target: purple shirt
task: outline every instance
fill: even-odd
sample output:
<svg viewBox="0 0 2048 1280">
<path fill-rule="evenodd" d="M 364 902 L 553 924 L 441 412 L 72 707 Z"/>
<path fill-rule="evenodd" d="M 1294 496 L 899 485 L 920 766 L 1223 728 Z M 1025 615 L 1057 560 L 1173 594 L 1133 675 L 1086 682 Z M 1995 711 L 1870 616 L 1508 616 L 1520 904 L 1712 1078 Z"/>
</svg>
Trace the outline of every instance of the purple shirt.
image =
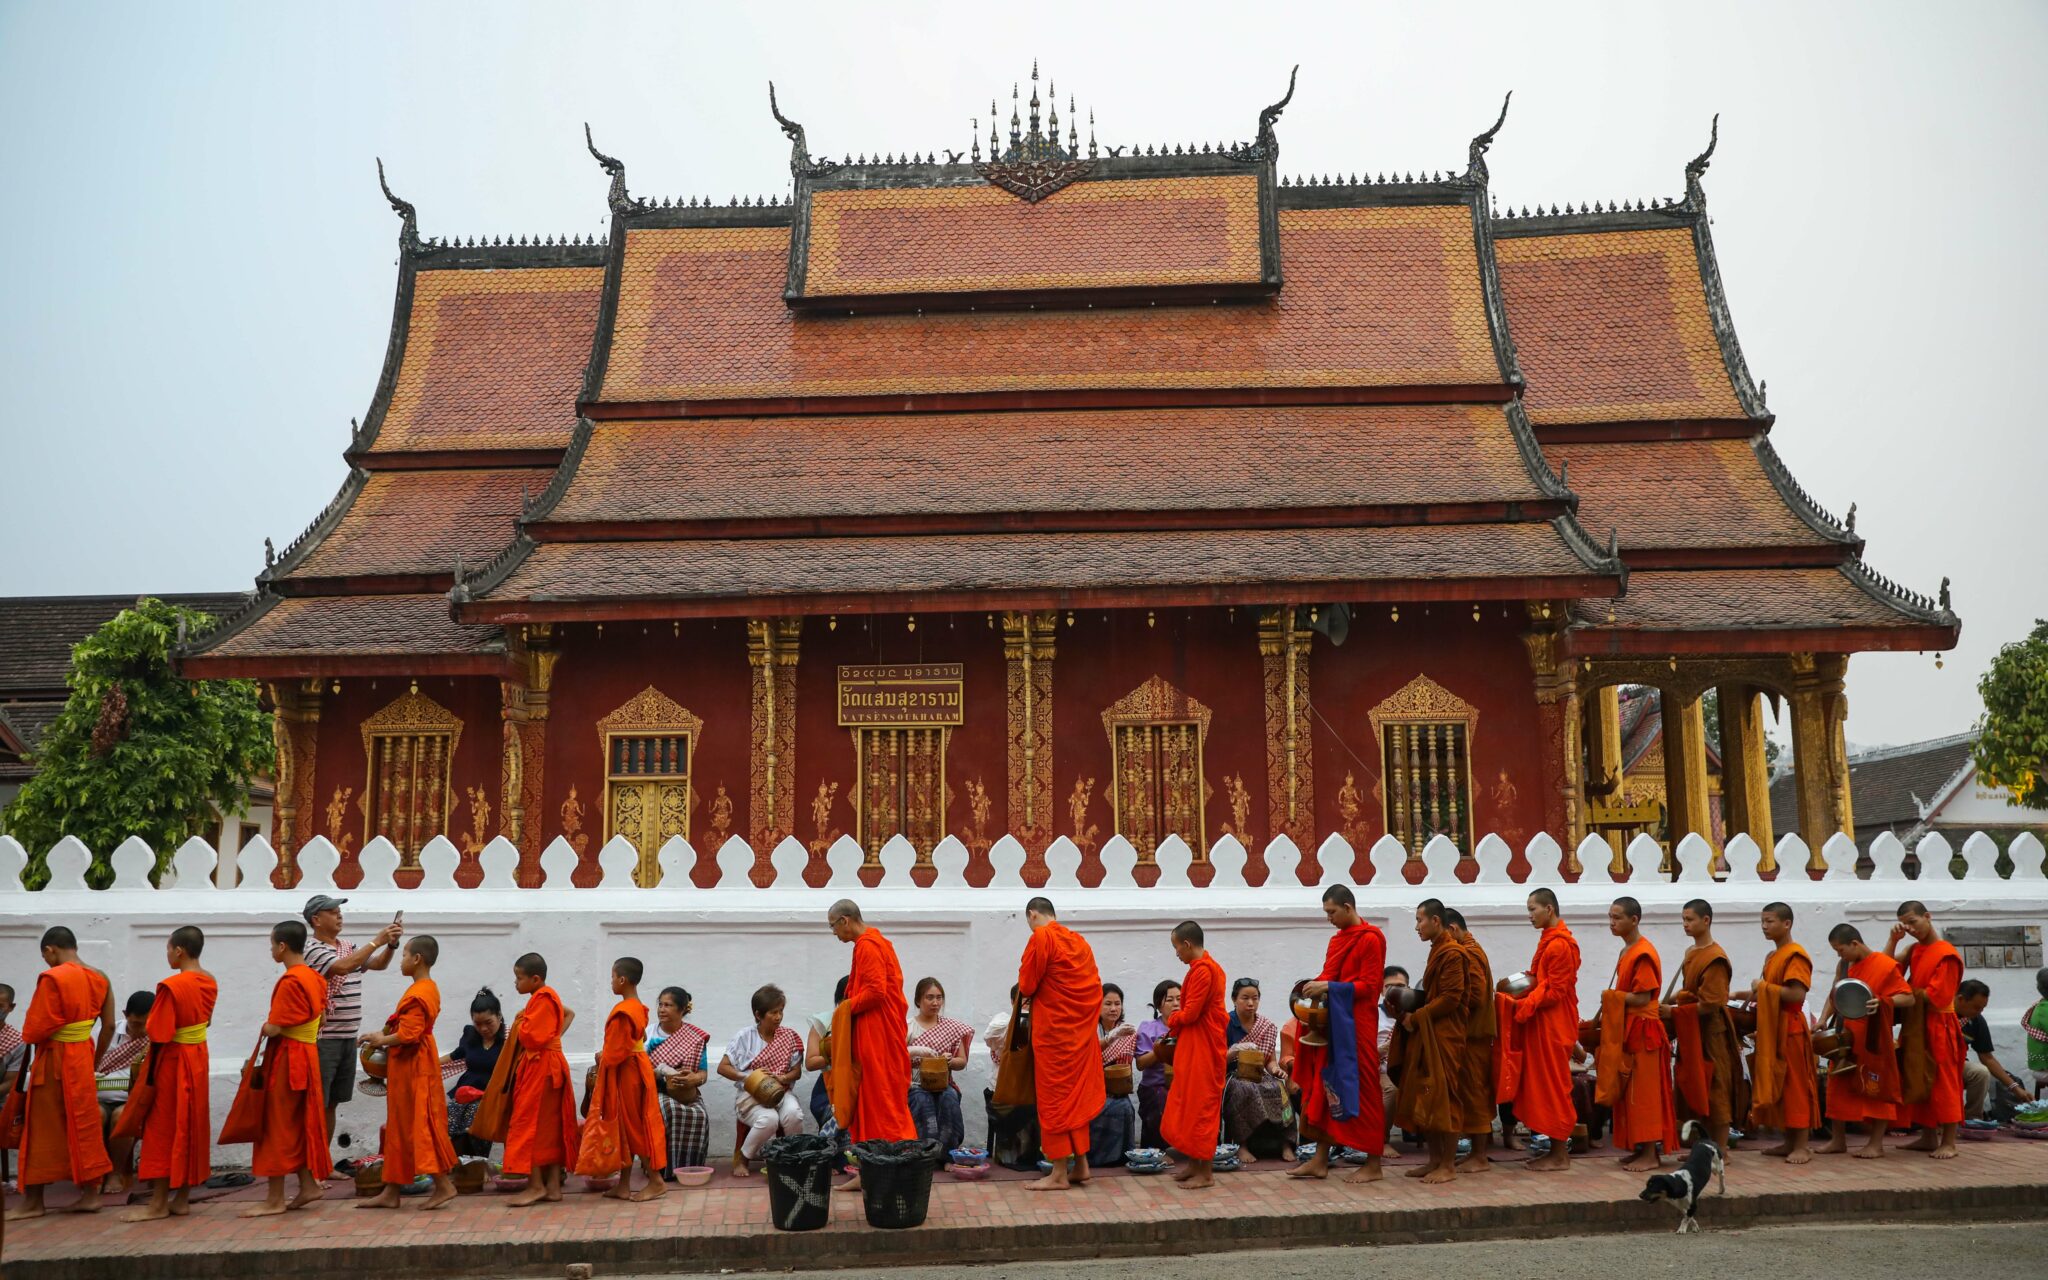
<svg viewBox="0 0 2048 1280">
<path fill-rule="evenodd" d="M 1137 1029 L 1136 1052 L 1140 1057 L 1150 1052 L 1157 1041 L 1168 1037 L 1170 1033 L 1166 1023 L 1156 1018 L 1141 1023 Z M 1166 1081 L 1164 1064 L 1155 1062 L 1152 1066 L 1143 1068 L 1140 1075 L 1140 1084 L 1164 1086 Z"/>
</svg>

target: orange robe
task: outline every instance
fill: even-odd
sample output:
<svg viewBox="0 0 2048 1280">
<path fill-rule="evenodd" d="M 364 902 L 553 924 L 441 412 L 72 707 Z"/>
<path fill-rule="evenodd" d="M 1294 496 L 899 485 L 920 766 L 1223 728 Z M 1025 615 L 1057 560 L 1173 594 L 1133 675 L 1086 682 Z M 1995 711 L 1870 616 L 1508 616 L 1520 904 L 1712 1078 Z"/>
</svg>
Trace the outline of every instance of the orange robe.
<svg viewBox="0 0 2048 1280">
<path fill-rule="evenodd" d="M 1433 942 L 1420 986 L 1428 1000 L 1396 1028 L 1389 1061 L 1394 1061 L 1394 1044 L 1400 1045 L 1396 1121 L 1404 1130 L 1443 1134 L 1460 1131 L 1462 1115 L 1458 1090 L 1462 1082 L 1466 1027 L 1471 1018 L 1475 996 L 1470 979 L 1471 954 L 1446 930 Z"/>
<path fill-rule="evenodd" d="M 1681 988 L 1673 997 L 1672 1015 L 1676 1063 L 1675 1111 L 1684 1118 L 1698 1119 L 1716 1127 L 1732 1123 L 1737 1113 L 1748 1109 L 1736 1103 L 1741 1090 L 1740 1041 L 1728 1008 L 1733 964 L 1720 944 L 1689 949 L 1681 963 Z"/>
<path fill-rule="evenodd" d="M 217 997 L 217 983 L 211 975 L 197 970 L 176 972 L 158 984 L 145 1031 L 150 1041 L 145 1069 L 155 1089 L 141 1135 L 138 1174 L 142 1180 L 168 1179 L 169 1188 L 196 1187 L 210 1178 L 211 1131 L 209 1109 L 210 1057 L 207 1042 L 177 1043 L 173 1038 L 181 1028 L 209 1026 Z"/>
<path fill-rule="evenodd" d="M 874 927 L 869 925 L 853 943 L 852 964 L 845 1003 L 851 1023 L 852 1055 L 856 1070 L 853 1113 L 845 1123 L 851 1141 L 909 1141 L 918 1135 L 908 1108 L 908 1093 L 903 1083 L 911 1071 L 906 1033 L 908 1003 L 904 995 L 902 970 L 893 945 Z"/>
<path fill-rule="evenodd" d="M 1672 1089 L 1671 1044 L 1656 1003 L 1663 986 L 1660 958 L 1649 938 L 1639 938 L 1618 960 L 1612 994 L 1625 998 L 1633 994 L 1648 994 L 1649 1003 L 1623 1009 L 1615 1027 L 1603 1018 L 1598 1098 L 1613 1108 L 1613 1146 L 1630 1149 L 1645 1143 L 1662 1143 L 1666 1153 L 1677 1152 L 1679 1141 Z M 1606 1075 L 1611 1060 L 1618 1069 L 1618 1080 Z"/>
<path fill-rule="evenodd" d="M 1515 1117 L 1533 1132 L 1561 1143 L 1569 1140 L 1577 1123 L 1570 1068 L 1571 1050 L 1577 1042 L 1579 1024 L 1576 987 L 1580 958 L 1578 943 L 1561 920 L 1543 931 L 1529 969 L 1534 981 L 1531 990 L 1514 999 L 1516 1091 L 1512 1100 Z"/>
<path fill-rule="evenodd" d="M 1226 1016 L 1224 971 L 1206 950 L 1190 967 L 1182 985 L 1182 1005 L 1165 1020 L 1176 1040 L 1175 1057 L 1159 1131 L 1168 1145 L 1194 1160 L 1213 1159 L 1218 1141 L 1225 1078 Z"/>
<path fill-rule="evenodd" d="M 1455 1092 L 1459 1111 L 1459 1132 L 1468 1135 L 1491 1134 L 1497 1107 L 1497 1074 L 1494 1051 L 1499 1032 L 1497 1003 L 1490 960 L 1476 939 L 1468 935 L 1459 941 L 1469 956 L 1468 979 L 1471 989 L 1471 1011 L 1466 1021 L 1461 1072 Z"/>
<path fill-rule="evenodd" d="M 648 1012 L 643 1002 L 632 998 L 621 1000 L 608 1016 L 597 1066 L 604 1114 L 616 1124 L 620 1135 L 619 1166 L 605 1169 L 578 1168 L 577 1173 L 601 1178 L 630 1168 L 635 1156 L 647 1160 L 656 1170 L 668 1167 L 666 1133 L 660 1112 L 653 1066 L 645 1047 Z"/>
<path fill-rule="evenodd" d="M 19 1034 L 34 1056 L 25 1099 L 25 1120 L 19 1181 L 22 1188 L 63 1181 L 89 1185 L 113 1169 L 104 1144 L 95 1075 L 95 1043 L 90 1037 L 59 1043 L 51 1038 L 63 1027 L 100 1020 L 108 992 L 108 980 L 96 971 L 73 961 L 43 971 L 38 980 Z"/>
<path fill-rule="evenodd" d="M 432 980 L 413 981 L 401 999 L 387 1028 L 399 1037 L 387 1053 L 387 1119 L 381 1139 L 382 1177 L 385 1184 L 408 1185 L 418 1176 L 452 1171 L 458 1160 L 448 1133 L 447 1099 L 442 1089 L 438 1048 L 432 1031 L 441 1008 L 438 987 Z"/>
<path fill-rule="evenodd" d="M 559 995 L 545 984 L 532 993 L 516 1024 L 521 1056 L 514 1079 L 512 1105 L 507 1129 L 504 1169 L 509 1176 L 530 1175 L 549 1165 L 568 1166 L 577 1157 L 580 1137 L 579 1117 L 568 1065 L 559 1040 L 565 1016 Z"/>
<path fill-rule="evenodd" d="M 1817 1082 L 1817 1066 L 1802 1002 L 1788 1006 L 1783 989 L 1789 982 L 1812 988 L 1812 962 L 1804 947 L 1789 941 L 1779 947 L 1767 961 L 1757 987 L 1757 1025 L 1752 1070 L 1751 1126 L 1794 1132 L 1812 1128 L 1821 1118 Z"/>
<path fill-rule="evenodd" d="M 285 1177 L 307 1168 L 321 1180 L 332 1175 L 323 1086 L 316 1043 L 277 1036 L 270 1040 L 261 1066 L 263 1113 L 260 1130 L 253 1146 L 252 1171 L 257 1177 Z M 297 1027 L 320 1018 L 326 1005 L 327 981 L 303 963 L 289 966 L 274 987 L 265 1022 L 282 1027 Z"/>
<path fill-rule="evenodd" d="M 1333 986 L 1351 985 L 1356 1070 L 1359 1085 L 1356 1114 L 1346 1119 L 1334 1118 L 1322 1078 L 1332 1059 L 1331 1046 L 1299 1044 L 1294 1078 L 1301 1088 L 1301 1113 L 1305 1122 L 1334 1143 L 1375 1155 L 1383 1153 L 1386 1128 L 1383 1097 L 1379 1087 L 1378 1017 L 1384 979 L 1385 939 L 1382 930 L 1364 921 L 1334 933 L 1327 946 L 1325 962 L 1316 978 Z"/>
<path fill-rule="evenodd" d="M 1851 1038 L 1857 1070 L 1828 1076 L 1824 1113 L 1831 1120 L 1889 1126 L 1903 1112 L 1902 1087 L 1891 1030 L 1894 1011 L 1891 997 L 1911 992 L 1905 977 L 1894 958 L 1874 949 L 1848 969 L 1847 976 L 1868 985 L 1879 1006 L 1869 1019 L 1842 1019 L 1843 1030 Z"/>
<path fill-rule="evenodd" d="M 1033 931 L 1021 960 L 1018 981 L 1020 994 L 1031 1001 L 1030 1039 L 1042 1153 L 1052 1161 L 1089 1153 L 1089 1123 L 1102 1110 L 1106 1096 L 1101 1066 L 1102 1048 L 1097 1032 L 1102 1002 L 1101 979 L 1091 947 L 1080 935 L 1053 920 Z"/>
<path fill-rule="evenodd" d="M 1964 1116 L 1963 1071 L 1968 1050 L 1953 1006 L 1963 975 L 1962 957 L 1950 943 L 1938 940 L 1915 944 L 1908 953 L 1906 967 L 1912 989 L 1927 995 L 1926 1042 L 1935 1069 L 1929 1098 L 1907 1108 L 1912 1125 L 1924 1127 L 1961 1122 Z"/>
</svg>

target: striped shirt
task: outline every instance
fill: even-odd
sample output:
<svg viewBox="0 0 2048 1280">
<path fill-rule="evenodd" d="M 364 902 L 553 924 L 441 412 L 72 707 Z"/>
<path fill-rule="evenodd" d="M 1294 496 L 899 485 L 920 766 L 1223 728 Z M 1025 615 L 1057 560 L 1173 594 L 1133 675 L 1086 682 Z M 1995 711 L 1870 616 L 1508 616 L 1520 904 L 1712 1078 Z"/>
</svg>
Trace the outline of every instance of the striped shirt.
<svg viewBox="0 0 2048 1280">
<path fill-rule="evenodd" d="M 319 1032 L 319 1039 L 343 1039 L 354 1041 L 359 1037 L 362 1019 L 361 968 L 342 975 L 331 975 L 330 971 L 338 961 L 347 957 L 357 948 L 340 938 L 330 945 L 315 938 L 308 941 L 304 954 L 305 964 L 328 981 L 328 995 Z"/>
</svg>

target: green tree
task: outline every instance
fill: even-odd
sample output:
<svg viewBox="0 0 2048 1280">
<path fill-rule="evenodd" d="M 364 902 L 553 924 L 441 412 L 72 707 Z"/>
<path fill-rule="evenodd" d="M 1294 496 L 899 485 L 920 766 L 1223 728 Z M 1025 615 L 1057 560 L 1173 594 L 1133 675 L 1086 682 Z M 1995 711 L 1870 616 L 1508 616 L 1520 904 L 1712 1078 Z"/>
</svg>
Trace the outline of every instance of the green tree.
<svg viewBox="0 0 2048 1280">
<path fill-rule="evenodd" d="M 2004 646 L 1977 684 L 1985 710 L 1977 725 L 1980 734 L 1972 755 L 1982 781 L 2008 789 L 2008 803 L 2020 807 L 2048 808 L 2048 620 L 2038 620 L 2028 637 Z"/>
<path fill-rule="evenodd" d="M 1706 690 L 1701 697 L 1705 742 L 1716 755 L 1721 755 L 1719 705 L 1719 687 L 1713 687 Z M 1767 771 L 1774 769 L 1783 749 L 1780 743 L 1768 736 L 1768 726 L 1764 726 L 1766 730 L 1764 741 L 1765 758 Z"/>
<path fill-rule="evenodd" d="M 214 813 L 236 813 L 246 805 L 252 780 L 269 774 L 274 762 L 274 741 L 253 680 L 186 681 L 172 671 L 169 654 L 182 624 L 195 630 L 212 620 L 203 613 L 147 598 L 111 620 L 73 648 L 69 699 L 35 751 L 36 773 L 4 813 L 4 829 L 31 852 L 25 882 L 34 889 L 47 882 L 46 851 L 65 835 L 75 836 L 94 852 L 87 883 L 102 889 L 112 883 L 111 853 L 127 836 L 140 836 L 157 852 L 159 875 L 179 844 L 214 821 Z"/>
</svg>

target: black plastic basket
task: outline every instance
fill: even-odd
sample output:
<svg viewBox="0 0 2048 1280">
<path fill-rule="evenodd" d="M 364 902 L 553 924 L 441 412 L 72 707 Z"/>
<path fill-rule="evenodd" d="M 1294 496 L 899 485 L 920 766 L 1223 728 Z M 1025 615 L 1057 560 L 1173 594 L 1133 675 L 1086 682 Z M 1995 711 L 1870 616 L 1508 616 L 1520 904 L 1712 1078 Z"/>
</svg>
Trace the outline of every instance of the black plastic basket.
<svg viewBox="0 0 2048 1280">
<path fill-rule="evenodd" d="M 768 1187 L 772 1225 L 781 1230 L 805 1231 L 826 1227 L 831 1217 L 831 1181 L 837 1154 L 834 1143 L 817 1135 L 792 1135 L 771 1140 L 764 1151 L 764 1174 Z"/>
<path fill-rule="evenodd" d="M 927 1217 L 933 1174 L 943 1158 L 943 1148 L 936 1140 L 913 1140 L 905 1141 L 868 1141 L 854 1144 L 861 1179 L 866 1219 L 871 1226 L 884 1229 L 905 1229 L 921 1225 Z"/>
</svg>

